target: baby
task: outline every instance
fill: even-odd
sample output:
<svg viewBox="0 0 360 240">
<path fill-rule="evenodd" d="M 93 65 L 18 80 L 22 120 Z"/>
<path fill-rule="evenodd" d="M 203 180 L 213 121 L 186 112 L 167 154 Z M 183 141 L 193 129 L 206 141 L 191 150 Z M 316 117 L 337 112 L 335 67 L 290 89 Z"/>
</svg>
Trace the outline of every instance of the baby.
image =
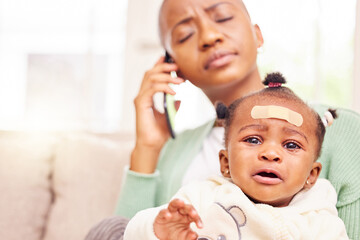
<svg viewBox="0 0 360 240">
<path fill-rule="evenodd" d="M 217 112 L 225 128 L 225 149 L 220 151 L 219 156 L 222 176 L 214 176 L 203 182 L 192 183 L 180 189 L 169 204 L 141 211 L 130 221 L 125 231 L 125 239 L 156 239 L 165 240 L 196 239 L 200 240 L 281 239 L 348 239 L 344 224 L 338 216 L 335 205 L 337 198 L 335 190 L 327 180 L 318 178 L 322 165 L 316 161 L 320 154 L 326 126 L 331 124 L 336 115 L 331 109 L 323 119 L 289 89 L 281 85 L 286 81 L 280 73 L 267 74 L 264 83 L 267 88 L 234 101 L 229 107 L 218 103 Z"/>
</svg>

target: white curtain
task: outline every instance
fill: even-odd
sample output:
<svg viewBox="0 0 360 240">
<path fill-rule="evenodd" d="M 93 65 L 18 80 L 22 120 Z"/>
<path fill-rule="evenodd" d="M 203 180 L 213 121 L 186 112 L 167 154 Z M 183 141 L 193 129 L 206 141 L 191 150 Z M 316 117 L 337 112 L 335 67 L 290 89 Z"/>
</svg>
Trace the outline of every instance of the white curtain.
<svg viewBox="0 0 360 240">
<path fill-rule="evenodd" d="M 124 131 L 134 132 L 135 120 L 133 100 L 137 93 L 145 71 L 151 67 L 163 52 L 159 42 L 157 27 L 158 10 L 162 0 L 104 0 L 100 1 L 90 0 L 0 0 L 0 129 L 62 129 L 92 130 L 105 132 Z M 255 23 L 259 24 L 265 39 L 264 52 L 259 55 L 259 64 L 262 76 L 271 71 L 282 71 L 288 79 L 290 87 L 307 100 L 360 109 L 359 93 L 360 89 L 360 43 L 359 2 L 356 10 L 356 0 L 343 1 L 339 0 L 244 0 Z M 177 118 L 178 129 L 194 127 L 213 115 L 207 101 L 199 91 L 193 87 L 185 90 L 184 100 Z M 357 22 L 357 31 L 355 35 L 355 22 Z"/>
<path fill-rule="evenodd" d="M 127 0 L 104 0 L 100 1 L 90 0 L 0 0 L 0 130 L 64 130 L 73 129 L 80 130 L 113 131 L 119 130 L 120 124 L 122 101 L 122 88 L 125 42 Z"/>
</svg>

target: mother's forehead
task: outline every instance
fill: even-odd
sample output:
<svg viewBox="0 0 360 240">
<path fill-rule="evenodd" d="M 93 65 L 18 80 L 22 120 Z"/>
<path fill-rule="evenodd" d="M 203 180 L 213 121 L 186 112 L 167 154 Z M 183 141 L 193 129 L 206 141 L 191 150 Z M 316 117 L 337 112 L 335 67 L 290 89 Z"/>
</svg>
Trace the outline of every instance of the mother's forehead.
<svg viewBox="0 0 360 240">
<path fill-rule="evenodd" d="M 159 28 L 160 38 L 163 42 L 164 33 L 175 25 L 184 18 L 188 17 L 195 8 L 199 8 L 205 10 L 222 3 L 233 4 L 235 8 L 236 6 L 243 10 L 249 17 L 249 15 L 245 6 L 241 0 L 164 0 L 161 6 L 159 13 Z"/>
<path fill-rule="evenodd" d="M 242 1 L 240 0 L 164 0 L 161 5 L 160 12 L 159 11 L 160 17 L 162 14 L 166 14 L 169 10 L 171 15 L 176 14 L 185 13 L 188 8 L 189 10 L 189 7 L 199 7 L 204 9 L 204 10 L 214 5 L 221 3 L 226 3 L 233 4 L 236 6 L 241 6 L 245 8 L 246 10 L 246 8 Z"/>
</svg>

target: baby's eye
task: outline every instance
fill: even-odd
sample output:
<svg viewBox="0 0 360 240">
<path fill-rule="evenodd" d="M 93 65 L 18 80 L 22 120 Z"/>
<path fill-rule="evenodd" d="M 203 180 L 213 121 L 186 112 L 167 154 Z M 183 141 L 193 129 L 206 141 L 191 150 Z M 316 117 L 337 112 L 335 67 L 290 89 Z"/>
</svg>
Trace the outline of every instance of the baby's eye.
<svg viewBox="0 0 360 240">
<path fill-rule="evenodd" d="M 250 138 L 246 138 L 245 141 L 246 142 L 252 144 L 261 144 L 261 140 L 255 137 L 248 137 Z"/>
<path fill-rule="evenodd" d="M 297 149 L 301 149 L 301 148 L 297 143 L 293 142 L 289 142 L 285 144 L 284 147 L 291 150 Z"/>
</svg>

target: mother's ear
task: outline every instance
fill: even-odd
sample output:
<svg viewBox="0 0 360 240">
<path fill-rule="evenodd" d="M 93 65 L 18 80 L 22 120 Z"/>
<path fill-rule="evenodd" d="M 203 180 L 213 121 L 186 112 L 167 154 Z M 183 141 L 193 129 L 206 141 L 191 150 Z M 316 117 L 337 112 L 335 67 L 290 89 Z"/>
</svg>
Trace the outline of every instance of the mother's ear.
<svg viewBox="0 0 360 240">
<path fill-rule="evenodd" d="M 165 62 L 172 63 L 176 64 L 175 60 L 174 60 L 172 56 L 171 58 L 171 56 L 166 50 L 165 55 Z M 180 77 L 184 79 L 185 81 L 186 79 L 185 77 L 179 69 L 176 72 L 178 77 Z"/>
<path fill-rule="evenodd" d="M 264 40 L 262 34 L 262 33 L 259 26 L 256 24 L 255 23 L 254 28 L 255 32 L 257 41 L 257 48 L 259 48 L 263 46 Z"/>
<path fill-rule="evenodd" d="M 223 150 L 225 149 L 221 150 L 220 150 L 219 154 L 220 168 L 221 172 L 224 177 L 229 178 L 231 177 L 230 172 L 229 162 L 228 158 L 228 154 L 227 150 Z"/>
</svg>

